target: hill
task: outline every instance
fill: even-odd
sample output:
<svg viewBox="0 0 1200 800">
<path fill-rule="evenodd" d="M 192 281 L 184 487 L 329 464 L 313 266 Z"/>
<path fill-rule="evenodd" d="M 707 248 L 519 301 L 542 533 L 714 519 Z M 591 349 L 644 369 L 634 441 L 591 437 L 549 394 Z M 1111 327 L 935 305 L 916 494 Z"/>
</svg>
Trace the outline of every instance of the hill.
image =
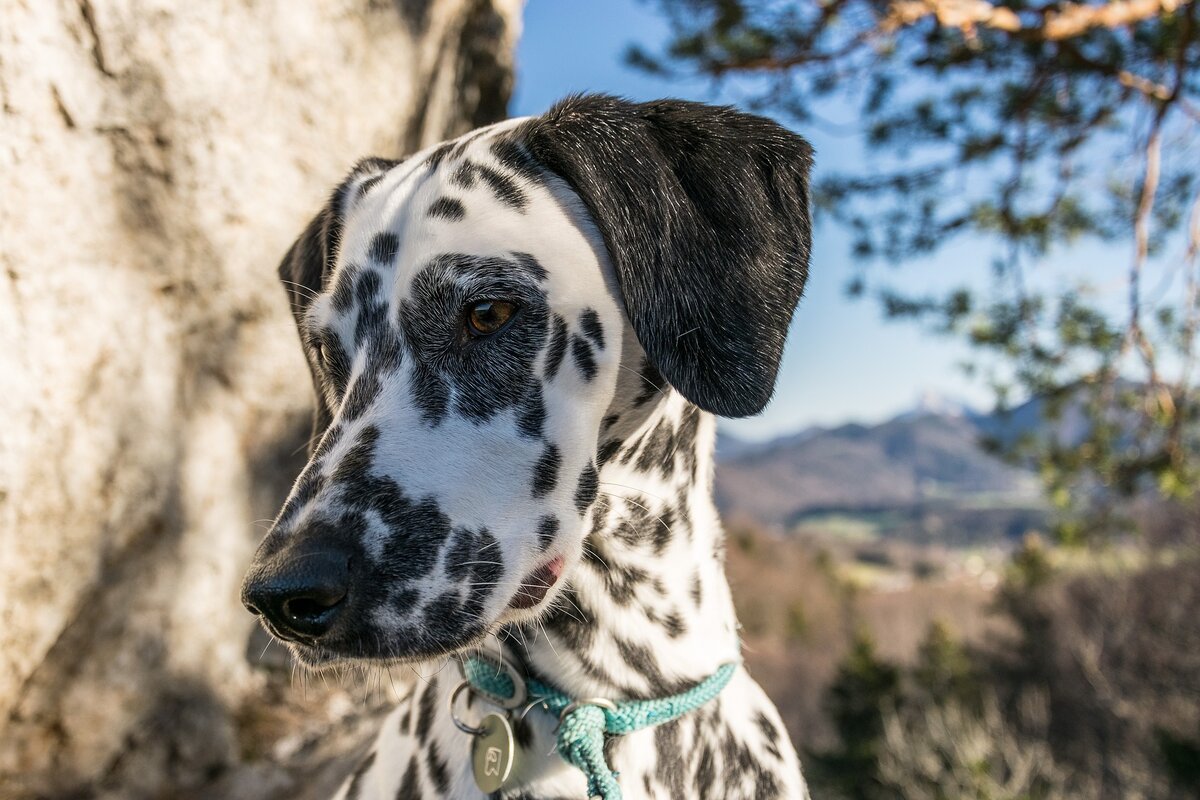
<svg viewBox="0 0 1200 800">
<path fill-rule="evenodd" d="M 774 527 L 848 526 L 869 535 L 894 535 L 917 540 L 959 543 L 1013 538 L 1042 525 L 1045 515 L 1037 477 L 1030 471 L 1007 463 L 979 448 L 980 436 L 995 433 L 1000 425 L 1010 431 L 1016 423 L 1031 424 L 1038 418 L 1035 408 L 1008 415 L 1001 424 L 993 415 L 977 415 L 963 409 L 918 409 L 877 425 L 849 424 L 830 429 L 815 428 L 759 444 L 745 443 L 724 434 L 718 440 L 717 503 L 726 515 L 748 517 Z"/>
</svg>

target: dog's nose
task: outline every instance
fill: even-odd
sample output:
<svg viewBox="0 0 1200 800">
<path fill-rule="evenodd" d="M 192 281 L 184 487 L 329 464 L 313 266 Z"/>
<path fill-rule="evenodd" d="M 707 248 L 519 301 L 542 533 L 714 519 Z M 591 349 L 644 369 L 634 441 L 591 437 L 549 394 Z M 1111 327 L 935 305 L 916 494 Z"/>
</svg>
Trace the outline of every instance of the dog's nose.
<svg viewBox="0 0 1200 800">
<path fill-rule="evenodd" d="M 314 639 L 326 633 L 345 609 L 350 582 L 349 558 L 343 553 L 328 549 L 296 553 L 282 553 L 252 573 L 243 585 L 242 600 L 247 609 L 268 621 L 272 630 L 284 639 Z"/>
</svg>

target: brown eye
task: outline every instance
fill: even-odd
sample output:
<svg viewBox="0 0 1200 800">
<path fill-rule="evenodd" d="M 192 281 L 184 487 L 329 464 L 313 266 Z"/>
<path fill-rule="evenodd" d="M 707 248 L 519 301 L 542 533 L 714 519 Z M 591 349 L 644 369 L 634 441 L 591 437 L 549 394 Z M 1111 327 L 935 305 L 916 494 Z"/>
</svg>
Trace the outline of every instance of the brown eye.
<svg viewBox="0 0 1200 800">
<path fill-rule="evenodd" d="M 504 327 L 517 311 L 515 304 L 501 300 L 484 300 L 469 306 L 467 312 L 467 325 L 470 332 L 476 336 L 488 336 L 496 333 Z"/>
</svg>

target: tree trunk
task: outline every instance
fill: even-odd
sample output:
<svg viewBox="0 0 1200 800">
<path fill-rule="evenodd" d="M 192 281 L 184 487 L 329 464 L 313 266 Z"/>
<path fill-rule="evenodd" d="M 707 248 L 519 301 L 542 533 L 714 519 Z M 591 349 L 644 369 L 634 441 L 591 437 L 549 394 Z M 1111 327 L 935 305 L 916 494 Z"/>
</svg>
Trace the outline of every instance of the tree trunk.
<svg viewBox="0 0 1200 800">
<path fill-rule="evenodd" d="M 511 84 L 511 53 L 518 27 L 519 0 L 5 0 L 0 12 L 0 421 L 0 796 L 171 796 L 210 780 L 241 758 L 236 715 L 249 695 L 262 687 L 245 653 L 252 620 L 238 602 L 238 586 L 253 549 L 294 475 L 307 431 L 311 389 L 275 265 L 342 173 L 363 155 L 396 156 L 503 116 Z"/>
</svg>

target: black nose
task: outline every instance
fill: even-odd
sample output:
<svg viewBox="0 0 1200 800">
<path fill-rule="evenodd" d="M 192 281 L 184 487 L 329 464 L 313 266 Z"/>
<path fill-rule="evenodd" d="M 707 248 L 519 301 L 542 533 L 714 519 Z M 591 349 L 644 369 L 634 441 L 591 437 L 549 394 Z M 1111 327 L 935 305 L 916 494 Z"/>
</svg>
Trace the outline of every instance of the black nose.
<svg viewBox="0 0 1200 800">
<path fill-rule="evenodd" d="M 273 632 L 283 638 L 293 640 L 312 640 L 328 632 L 346 608 L 350 581 L 349 557 L 335 550 L 323 549 L 304 552 L 284 551 L 252 571 L 243 585 L 242 602 L 251 612 L 265 618 Z"/>
</svg>

